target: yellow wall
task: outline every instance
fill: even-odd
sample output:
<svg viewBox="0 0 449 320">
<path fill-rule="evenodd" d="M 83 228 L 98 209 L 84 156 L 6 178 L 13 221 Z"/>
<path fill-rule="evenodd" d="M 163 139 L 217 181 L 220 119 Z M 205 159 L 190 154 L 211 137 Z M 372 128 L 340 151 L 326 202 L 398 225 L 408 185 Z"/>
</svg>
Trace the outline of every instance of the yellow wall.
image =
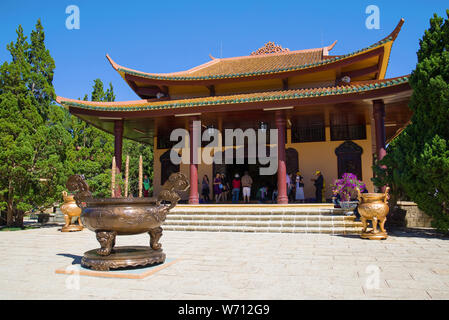
<svg viewBox="0 0 449 320">
<path fill-rule="evenodd" d="M 330 128 L 326 126 L 326 141 L 321 142 L 301 143 L 290 143 L 290 138 L 285 148 L 293 148 L 298 151 L 299 163 L 299 169 L 304 178 L 305 185 L 304 190 L 306 198 L 315 198 L 315 190 L 312 179 L 316 170 L 320 170 L 325 180 L 326 188 L 326 198 L 331 198 L 332 194 L 330 186 L 338 176 L 337 157 L 334 150 L 345 141 L 330 141 Z M 360 146 L 363 150 L 361 158 L 362 166 L 362 172 L 363 180 L 366 184 L 369 191 L 374 193 L 372 180 L 372 175 L 371 130 L 370 125 L 366 125 L 367 135 L 367 139 L 363 140 L 353 140 L 353 142 Z"/>
<path fill-rule="evenodd" d="M 334 150 L 345 141 L 330 141 L 330 128 L 326 126 L 326 141 L 321 142 L 301 143 L 291 143 L 290 129 L 287 130 L 288 138 L 286 148 L 293 148 L 298 151 L 299 163 L 299 169 L 304 178 L 305 186 L 305 198 L 314 198 L 315 194 L 315 189 L 311 180 L 314 176 L 315 170 L 320 170 L 324 177 L 326 185 L 326 198 L 331 198 L 332 194 L 330 186 L 338 176 L 337 157 Z M 372 134 L 371 127 L 368 123 L 366 126 L 367 135 L 367 139 L 363 140 L 353 140 L 353 142 L 360 146 L 363 150 L 362 157 L 362 170 L 363 180 L 366 184 L 369 192 L 374 192 L 374 187 L 371 180 L 372 176 Z M 154 194 L 156 195 L 160 192 L 161 166 L 159 159 L 162 154 L 168 150 L 155 148 L 154 153 Z M 202 177 L 207 174 L 211 183 L 210 185 L 212 190 L 212 165 L 202 164 L 198 165 L 198 171 L 199 185 L 198 189 L 201 198 L 201 185 Z M 189 164 L 180 164 L 180 171 L 189 177 Z M 181 196 L 184 200 L 188 199 L 188 191 Z M 157 141 L 155 141 L 155 146 L 157 146 Z"/>
</svg>

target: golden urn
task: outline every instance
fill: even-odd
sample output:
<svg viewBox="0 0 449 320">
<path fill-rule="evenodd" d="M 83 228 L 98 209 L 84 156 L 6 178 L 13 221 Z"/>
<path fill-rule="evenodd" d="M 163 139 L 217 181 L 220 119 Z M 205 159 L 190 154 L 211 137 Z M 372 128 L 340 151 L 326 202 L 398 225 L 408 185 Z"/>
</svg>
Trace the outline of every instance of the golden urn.
<svg viewBox="0 0 449 320">
<path fill-rule="evenodd" d="M 361 237 L 365 239 L 379 240 L 386 239 L 388 236 L 385 227 L 386 217 L 389 212 L 388 200 L 390 187 L 386 187 L 385 193 L 361 193 L 357 187 L 358 199 L 359 201 L 358 210 L 361 216 L 361 220 L 363 227 Z M 372 229 L 368 230 L 368 220 L 371 220 L 372 224 Z M 379 225 L 380 231 L 378 228 Z"/>
<path fill-rule="evenodd" d="M 65 224 L 60 231 L 65 232 L 79 231 L 83 230 L 83 225 L 80 218 L 81 212 L 81 208 L 77 206 L 76 202 L 73 195 L 68 195 L 66 191 L 62 192 L 64 202 L 60 208 L 64 215 L 65 220 Z M 73 224 L 71 222 L 73 217 L 77 217 L 79 225 Z"/>
</svg>

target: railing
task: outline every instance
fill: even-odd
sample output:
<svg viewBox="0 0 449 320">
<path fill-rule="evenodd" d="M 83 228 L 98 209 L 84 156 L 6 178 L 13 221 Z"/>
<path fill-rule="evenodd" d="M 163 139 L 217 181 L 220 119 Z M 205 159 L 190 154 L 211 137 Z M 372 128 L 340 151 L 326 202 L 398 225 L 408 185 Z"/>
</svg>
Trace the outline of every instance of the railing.
<svg viewBox="0 0 449 320">
<path fill-rule="evenodd" d="M 366 127 L 363 123 L 363 125 L 345 125 L 331 126 L 331 140 L 333 141 L 344 140 L 361 140 L 366 139 Z"/>
<path fill-rule="evenodd" d="M 325 141 L 325 127 L 320 125 L 321 126 L 316 126 L 302 127 L 292 126 L 291 134 L 292 136 L 292 143 L 312 142 L 316 142 Z"/>
</svg>

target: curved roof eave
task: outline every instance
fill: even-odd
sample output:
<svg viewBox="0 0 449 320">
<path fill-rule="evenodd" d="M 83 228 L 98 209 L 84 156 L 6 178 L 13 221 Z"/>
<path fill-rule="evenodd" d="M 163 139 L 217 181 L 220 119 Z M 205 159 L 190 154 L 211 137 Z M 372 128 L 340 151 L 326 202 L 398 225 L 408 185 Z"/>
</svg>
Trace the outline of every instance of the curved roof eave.
<svg viewBox="0 0 449 320">
<path fill-rule="evenodd" d="M 233 74 L 220 74 L 197 76 L 188 75 L 191 72 L 206 68 L 221 61 L 225 61 L 235 59 L 256 59 L 265 56 L 253 56 L 235 57 L 219 59 L 215 58 L 203 64 L 185 71 L 169 73 L 148 73 L 124 67 L 118 64 L 107 54 L 106 56 L 114 69 L 126 80 L 125 75 L 140 78 L 144 81 L 153 80 L 157 86 L 164 82 L 169 82 L 172 84 L 179 81 L 179 84 L 189 82 L 193 84 L 209 80 L 222 80 L 234 78 L 242 79 L 247 78 L 251 79 L 256 76 L 261 76 L 285 73 L 301 70 L 312 69 L 327 65 L 331 65 L 371 51 L 380 47 L 388 47 L 383 56 L 381 78 L 385 75 L 390 53 L 391 45 L 397 37 L 405 20 L 401 19 L 393 31 L 386 37 L 370 46 L 345 55 L 335 56 L 315 63 L 303 64 L 286 68 L 271 69 L 254 72 L 239 73 Z M 335 46 L 336 42 L 326 47 L 313 49 L 301 50 L 272 54 L 273 55 L 285 55 L 316 50 L 320 50 L 324 53 L 331 50 Z"/>
<path fill-rule="evenodd" d="M 174 100 L 157 101 L 153 100 L 141 100 L 121 102 L 99 102 L 85 101 L 63 98 L 58 96 L 56 101 L 70 110 L 74 109 L 104 113 L 110 116 L 121 114 L 126 114 L 134 117 L 138 116 L 141 112 L 155 112 L 168 115 L 177 113 L 177 110 L 194 108 L 197 112 L 205 108 L 221 106 L 244 105 L 248 105 L 255 106 L 265 104 L 274 104 L 279 102 L 286 103 L 291 103 L 300 105 L 305 104 L 315 104 L 326 103 L 330 101 L 349 98 L 352 100 L 365 99 L 364 95 L 380 97 L 397 93 L 411 90 L 408 83 L 409 76 L 403 76 L 390 79 L 356 82 L 343 86 L 295 89 L 282 91 L 274 91 L 224 96 L 219 96 Z"/>
</svg>

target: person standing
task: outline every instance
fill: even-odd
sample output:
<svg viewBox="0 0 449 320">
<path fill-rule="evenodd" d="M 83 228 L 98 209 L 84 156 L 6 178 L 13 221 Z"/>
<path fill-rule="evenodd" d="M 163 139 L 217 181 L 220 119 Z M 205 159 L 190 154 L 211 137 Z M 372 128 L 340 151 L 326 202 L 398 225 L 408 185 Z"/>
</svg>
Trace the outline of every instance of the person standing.
<svg viewBox="0 0 449 320">
<path fill-rule="evenodd" d="M 144 197 L 149 197 L 150 181 L 147 174 L 146 176 L 145 174 L 143 181 L 143 185 Z"/>
<path fill-rule="evenodd" d="M 259 201 L 259 203 L 265 203 L 267 191 L 267 187 L 263 186 L 262 186 L 257 193 L 257 195 L 256 197 Z"/>
<path fill-rule="evenodd" d="M 287 191 L 287 197 L 289 202 L 290 202 L 292 190 L 292 186 L 291 175 L 287 173 L 286 174 Z"/>
<path fill-rule="evenodd" d="M 213 189 L 214 187 L 215 200 L 217 204 L 220 200 L 221 201 L 222 196 L 222 192 L 223 186 L 220 174 L 221 173 L 217 173 L 215 178 L 214 180 Z"/>
<path fill-rule="evenodd" d="M 222 183 L 223 187 L 222 192 L 222 199 L 225 203 L 228 199 L 228 197 L 230 190 L 230 186 L 228 181 L 224 173 L 222 173 L 221 176 Z"/>
<path fill-rule="evenodd" d="M 275 187 L 272 193 L 272 202 L 273 204 L 277 202 L 278 195 L 278 191 L 277 187 Z"/>
<path fill-rule="evenodd" d="M 206 203 L 210 202 L 210 197 L 209 195 L 210 191 L 209 182 L 210 184 L 209 179 L 207 175 L 205 175 L 203 176 L 202 185 L 202 194 L 204 202 Z"/>
<path fill-rule="evenodd" d="M 297 172 L 295 180 L 295 201 L 298 202 L 304 203 L 305 198 L 304 193 L 304 187 L 303 178 L 300 172 Z"/>
<path fill-rule="evenodd" d="M 249 176 L 248 171 L 245 171 L 244 175 L 241 180 L 241 182 L 243 189 L 243 199 L 245 203 L 249 203 L 250 199 L 251 188 L 253 181 L 251 177 Z"/>
<path fill-rule="evenodd" d="M 324 183 L 324 179 L 321 173 L 321 171 L 317 170 L 315 173 L 316 178 L 310 180 L 314 181 L 314 185 L 316 189 L 315 196 L 317 204 L 318 203 L 322 203 L 323 201 L 323 195 Z"/>
<path fill-rule="evenodd" d="M 241 186 L 241 182 L 239 178 L 239 174 L 235 174 L 235 176 L 232 182 L 232 203 L 238 203 L 239 199 L 239 195 Z"/>
</svg>

